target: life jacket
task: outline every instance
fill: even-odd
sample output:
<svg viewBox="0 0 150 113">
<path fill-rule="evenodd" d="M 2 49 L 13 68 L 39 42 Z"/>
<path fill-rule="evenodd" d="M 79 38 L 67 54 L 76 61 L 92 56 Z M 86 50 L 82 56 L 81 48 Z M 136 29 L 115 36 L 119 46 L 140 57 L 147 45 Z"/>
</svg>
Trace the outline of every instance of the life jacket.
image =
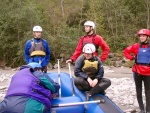
<svg viewBox="0 0 150 113">
<path fill-rule="evenodd" d="M 150 63 L 150 47 L 146 48 L 141 48 L 140 46 L 137 56 L 137 62 L 138 64 L 147 65 Z"/>
<path fill-rule="evenodd" d="M 98 61 L 95 57 L 94 60 L 95 61 L 85 60 L 84 61 L 84 65 L 82 69 L 82 71 L 88 75 L 89 77 L 93 78 L 96 74 L 96 73 L 98 70 Z"/>
<path fill-rule="evenodd" d="M 90 37 L 88 37 L 84 36 L 82 40 L 83 48 L 85 44 L 86 45 L 88 43 L 94 44 L 96 49 L 96 52 L 98 52 L 98 50 L 99 46 L 94 43 L 94 37 L 97 35 L 95 34 Z"/>
<path fill-rule="evenodd" d="M 43 45 L 43 41 L 44 40 L 40 39 L 41 41 L 39 43 L 35 43 L 33 38 L 32 40 L 31 38 L 31 49 L 30 47 L 29 52 L 31 57 L 34 56 L 45 56 L 46 55 L 46 51 Z"/>
<path fill-rule="evenodd" d="M 11 96 L 24 96 L 35 99 L 36 100 L 42 103 L 48 107 L 46 108 L 49 108 L 50 110 L 51 104 L 50 102 L 52 98 L 51 91 L 42 84 L 39 78 L 38 78 L 34 75 L 31 73 L 30 68 L 25 68 L 27 69 L 23 69 L 19 71 L 13 76 L 9 87 L 7 92 L 6 97 Z"/>
</svg>

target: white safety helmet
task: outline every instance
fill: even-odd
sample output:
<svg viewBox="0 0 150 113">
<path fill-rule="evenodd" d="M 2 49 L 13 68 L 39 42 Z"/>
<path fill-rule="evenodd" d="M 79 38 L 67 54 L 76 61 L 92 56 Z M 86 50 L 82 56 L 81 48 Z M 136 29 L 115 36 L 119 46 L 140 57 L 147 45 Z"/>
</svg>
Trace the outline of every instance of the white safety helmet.
<svg viewBox="0 0 150 113">
<path fill-rule="evenodd" d="M 95 23 L 92 21 L 86 21 L 84 24 L 84 26 L 91 26 L 94 30 L 95 27 Z"/>
<path fill-rule="evenodd" d="M 33 32 L 40 31 L 38 32 L 42 32 L 42 27 L 40 26 L 34 26 L 33 28 Z"/>
<path fill-rule="evenodd" d="M 91 44 L 87 44 L 83 47 L 83 51 L 82 49 L 83 53 L 94 53 L 96 50 L 95 45 Z"/>
</svg>

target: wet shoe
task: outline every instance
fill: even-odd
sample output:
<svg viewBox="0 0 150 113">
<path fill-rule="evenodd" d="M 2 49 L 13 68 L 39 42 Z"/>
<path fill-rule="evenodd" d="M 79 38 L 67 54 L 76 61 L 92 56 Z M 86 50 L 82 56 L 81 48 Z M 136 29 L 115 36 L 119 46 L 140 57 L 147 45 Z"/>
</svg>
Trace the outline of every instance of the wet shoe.
<svg viewBox="0 0 150 113">
<path fill-rule="evenodd" d="M 92 95 L 91 96 L 90 92 L 86 91 L 88 92 L 85 92 L 86 97 L 86 101 L 90 101 L 89 100 Z"/>
<path fill-rule="evenodd" d="M 107 93 L 104 91 L 99 94 L 105 95 Z"/>
<path fill-rule="evenodd" d="M 146 111 L 142 110 L 138 113 L 146 113 L 144 112 Z"/>
</svg>

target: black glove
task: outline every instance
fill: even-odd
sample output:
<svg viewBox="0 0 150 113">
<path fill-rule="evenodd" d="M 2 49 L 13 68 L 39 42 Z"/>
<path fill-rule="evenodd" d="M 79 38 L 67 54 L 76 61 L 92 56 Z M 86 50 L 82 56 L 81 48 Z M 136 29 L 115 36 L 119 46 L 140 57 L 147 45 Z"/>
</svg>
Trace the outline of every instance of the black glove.
<svg viewBox="0 0 150 113">
<path fill-rule="evenodd" d="M 133 57 L 132 60 L 135 60 L 135 57 Z"/>
</svg>

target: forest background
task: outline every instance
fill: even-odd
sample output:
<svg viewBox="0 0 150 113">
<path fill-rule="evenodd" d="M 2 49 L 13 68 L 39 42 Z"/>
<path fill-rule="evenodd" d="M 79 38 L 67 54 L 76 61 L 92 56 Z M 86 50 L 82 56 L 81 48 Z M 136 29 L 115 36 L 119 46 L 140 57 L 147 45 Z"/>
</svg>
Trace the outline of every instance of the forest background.
<svg viewBox="0 0 150 113">
<path fill-rule="evenodd" d="M 5 64 L 12 67 L 21 66 L 19 65 L 25 64 L 24 59 L 24 50 L 25 42 L 29 39 L 33 38 L 32 29 L 34 25 L 40 25 L 43 29 L 43 38 L 47 40 L 50 46 L 51 50 L 51 62 L 55 62 L 57 58 L 61 57 L 67 60 L 73 53 L 80 37 L 85 34 L 83 27 L 84 22 L 87 20 L 91 20 L 95 22 L 96 26 L 95 32 L 103 37 L 108 44 L 110 48 L 112 53 L 122 54 L 123 49 L 128 46 L 134 43 L 138 42 L 137 31 L 143 28 L 150 28 L 150 0 L 1 0 L 0 11 L 0 64 Z"/>
</svg>

